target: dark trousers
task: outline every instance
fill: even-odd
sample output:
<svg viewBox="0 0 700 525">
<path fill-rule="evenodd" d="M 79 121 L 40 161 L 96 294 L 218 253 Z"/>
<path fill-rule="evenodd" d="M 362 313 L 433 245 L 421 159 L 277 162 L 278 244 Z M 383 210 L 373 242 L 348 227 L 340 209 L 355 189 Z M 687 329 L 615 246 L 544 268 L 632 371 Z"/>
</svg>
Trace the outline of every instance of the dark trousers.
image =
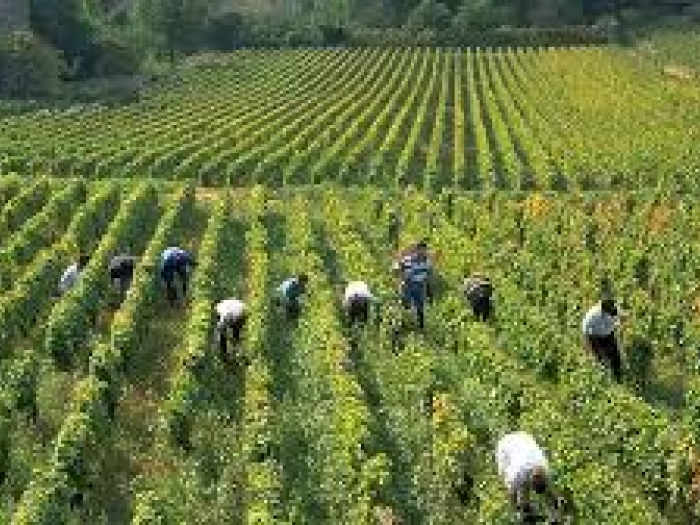
<svg viewBox="0 0 700 525">
<path fill-rule="evenodd" d="M 291 321 L 295 321 L 298 320 L 301 314 L 301 306 L 299 300 L 287 300 L 285 303 L 285 308 L 287 319 Z"/>
<path fill-rule="evenodd" d="M 240 344 L 241 340 L 242 331 L 245 325 L 245 318 L 241 318 L 234 321 L 224 322 L 223 326 L 221 326 L 219 336 L 219 348 L 221 359 L 226 362 L 230 361 L 230 357 L 228 353 L 228 343 L 230 342 L 232 347 L 234 348 Z"/>
<path fill-rule="evenodd" d="M 480 294 L 478 295 L 474 295 L 468 298 L 471 307 L 474 315 L 479 321 L 485 322 L 489 320 L 493 314 L 493 306 L 490 297 Z"/>
<path fill-rule="evenodd" d="M 369 301 L 367 298 L 355 297 L 350 300 L 347 308 L 348 322 L 351 327 L 357 324 L 367 324 L 369 317 Z"/>
<path fill-rule="evenodd" d="M 124 300 L 133 280 L 133 272 L 111 271 L 110 275 L 118 291 L 120 296 L 120 300 Z"/>
<path fill-rule="evenodd" d="M 182 285 L 183 293 L 183 298 L 185 298 L 187 294 L 187 282 L 188 278 L 187 269 L 187 264 L 184 262 L 177 261 L 170 263 L 166 263 L 162 271 L 162 277 L 165 283 L 168 301 L 172 304 L 177 300 L 177 292 L 175 284 L 176 277 L 179 277 Z"/>
<path fill-rule="evenodd" d="M 595 356 L 602 365 L 609 367 L 617 381 L 621 381 L 622 377 L 622 362 L 620 353 L 616 338 L 614 333 L 607 336 L 589 336 L 588 340 Z"/>
<path fill-rule="evenodd" d="M 425 316 L 424 312 L 426 296 L 426 287 L 421 284 L 406 283 L 403 287 L 402 294 L 402 301 L 404 309 L 414 308 L 416 312 L 419 328 L 424 331 L 425 327 Z"/>
</svg>

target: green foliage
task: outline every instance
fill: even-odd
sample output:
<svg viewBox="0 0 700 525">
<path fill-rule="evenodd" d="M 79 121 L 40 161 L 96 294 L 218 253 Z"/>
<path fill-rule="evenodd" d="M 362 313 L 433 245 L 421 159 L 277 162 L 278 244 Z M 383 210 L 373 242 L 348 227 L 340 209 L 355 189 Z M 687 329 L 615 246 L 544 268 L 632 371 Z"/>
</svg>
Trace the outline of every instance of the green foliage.
<svg viewBox="0 0 700 525">
<path fill-rule="evenodd" d="M 462 32 L 476 30 L 476 31 L 495 28 L 507 24 L 509 13 L 505 6 L 496 4 L 491 0 L 475 0 L 465 2 L 460 6 L 452 22 L 454 28 Z"/>
<path fill-rule="evenodd" d="M 89 50 L 86 54 L 83 69 L 90 76 L 100 77 L 123 76 L 135 75 L 140 72 L 144 56 L 143 51 L 138 49 L 123 33 L 111 30 L 101 30 L 91 43 Z"/>
<path fill-rule="evenodd" d="M 67 61 L 72 65 L 82 57 L 88 49 L 93 38 L 96 28 L 91 22 L 84 8 L 83 0 L 30 0 L 31 24 L 32 30 L 42 37 L 52 45 L 63 52 Z"/>
<path fill-rule="evenodd" d="M 202 44 L 201 39 L 205 29 L 208 12 L 208 2 L 204 0 L 136 0 L 134 9 L 137 22 L 144 28 L 151 33 L 162 50 L 168 53 L 172 62 L 179 53 L 195 50 Z"/>
<path fill-rule="evenodd" d="M 65 68 L 58 52 L 36 37 L 29 33 L 16 32 L 9 35 L 0 36 L 0 96 L 11 98 L 25 98 L 47 96 L 56 94 L 60 84 L 60 76 Z"/>
<path fill-rule="evenodd" d="M 380 192 L 376 189 L 295 189 L 293 198 L 257 186 L 251 190 L 194 192 L 193 185 L 144 185 L 125 193 L 125 206 L 117 213 L 116 184 L 86 183 L 87 195 L 69 229 L 49 250 L 39 251 L 9 293 L 0 294 L 0 334 L 4 359 L 0 392 L 0 468 L 22 493 L 12 519 L 16 523 L 71 522 L 89 514 L 70 505 L 81 496 L 114 520 L 108 496 L 93 486 L 100 477 L 121 474 L 125 455 L 143 466 L 124 503 L 130 505 L 132 523 L 190 522 L 195 514 L 217 523 L 237 517 L 247 523 L 277 523 L 293 515 L 296 521 L 368 523 L 380 505 L 408 521 L 507 523 L 513 516 L 493 462 L 493 446 L 502 433 L 518 428 L 532 433 L 548 454 L 557 488 L 574 493 L 575 518 L 584 523 L 688 523 L 698 518 L 690 497 L 699 400 L 695 348 L 685 344 L 697 334 L 698 322 L 679 305 L 693 300 L 698 243 L 693 241 L 698 209 L 694 197 L 657 199 L 647 192 L 625 195 L 455 194 L 448 204 L 418 191 Z M 146 249 L 127 297 L 95 340 L 81 339 L 76 354 L 87 358 L 88 367 L 70 369 L 68 394 L 50 390 L 67 407 L 35 464 L 25 464 L 35 437 L 26 419 L 38 410 L 40 423 L 47 415 L 39 391 L 47 377 L 64 377 L 40 351 L 19 353 L 28 339 L 15 330 L 28 316 L 42 317 L 51 310 L 50 291 L 69 259 L 70 239 L 97 246 L 98 262 L 127 230 Z M 390 335 L 398 305 L 385 234 L 392 208 L 401 212 L 400 246 L 429 235 L 443 286 L 429 307 L 427 334 L 405 333 L 405 344 L 393 353 Z M 582 307 L 598 299 L 601 275 L 607 275 L 628 315 L 624 335 L 628 380 L 619 386 L 579 348 Z M 156 266 L 160 251 L 190 231 L 198 197 L 207 208 L 206 228 L 200 240 L 190 307 L 172 313 L 179 321 L 167 326 L 175 345 L 162 343 L 161 299 Z M 222 365 L 213 347 L 213 306 L 222 297 L 244 298 L 250 315 L 239 350 L 249 364 L 238 369 Z M 388 314 L 363 329 L 346 329 L 340 305 L 339 285 L 355 278 L 367 281 Z M 487 324 L 473 322 L 458 290 L 466 266 L 488 272 L 495 285 L 498 318 Z M 92 263 L 75 295 L 63 298 L 51 314 L 48 332 L 55 334 L 60 323 L 81 325 L 93 295 L 105 292 L 102 263 Z M 311 278 L 299 324 L 288 323 L 270 300 L 281 277 L 302 268 Z M 641 253 L 654 263 L 652 284 L 681 276 L 690 287 L 641 290 L 634 269 Z M 134 403 L 133 394 L 143 375 L 160 383 L 163 395 L 153 403 Z M 79 198 L 81 184 L 71 180 L 43 205 L 47 213 L 70 197 Z M 145 412 L 152 427 L 139 449 L 127 427 Z M 597 251 L 590 253 L 581 240 L 590 223 L 597 224 Z M 673 407 L 663 388 L 677 388 L 686 403 Z M 75 316 L 59 319 L 55 314 L 73 309 L 76 296 L 83 299 Z M 31 233 L 32 218 L 17 233 Z M 438 101 L 446 85 L 439 75 Z M 165 206 L 152 206 L 157 193 Z M 145 227 L 132 229 L 128 218 Z M 686 373 L 682 386 L 673 382 Z"/>
<path fill-rule="evenodd" d="M 205 38 L 208 48 L 221 51 L 230 51 L 242 46 L 248 41 L 248 28 L 242 15 L 235 11 L 229 11 L 209 17 L 206 27 L 206 34 Z"/>
<path fill-rule="evenodd" d="M 422 0 L 420 4 L 415 7 L 411 12 L 406 25 L 412 29 L 444 29 L 450 26 L 451 14 L 448 8 L 442 3 L 435 0 Z"/>
</svg>

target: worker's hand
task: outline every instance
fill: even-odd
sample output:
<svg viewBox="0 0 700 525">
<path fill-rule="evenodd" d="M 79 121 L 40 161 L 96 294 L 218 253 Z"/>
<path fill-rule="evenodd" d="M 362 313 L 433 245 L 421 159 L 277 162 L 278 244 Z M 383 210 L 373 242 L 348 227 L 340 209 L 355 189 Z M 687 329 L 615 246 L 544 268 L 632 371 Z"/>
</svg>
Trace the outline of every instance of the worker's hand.
<svg viewBox="0 0 700 525">
<path fill-rule="evenodd" d="M 535 510 L 530 502 L 522 502 L 517 505 L 517 509 L 523 519 L 526 519 L 535 515 Z"/>
</svg>

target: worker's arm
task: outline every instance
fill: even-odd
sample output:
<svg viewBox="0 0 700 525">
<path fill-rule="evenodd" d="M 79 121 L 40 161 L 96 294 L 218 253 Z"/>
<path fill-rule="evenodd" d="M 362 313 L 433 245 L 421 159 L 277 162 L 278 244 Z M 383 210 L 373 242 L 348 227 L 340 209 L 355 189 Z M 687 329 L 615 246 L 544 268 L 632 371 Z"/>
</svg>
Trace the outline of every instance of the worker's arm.
<svg viewBox="0 0 700 525">
<path fill-rule="evenodd" d="M 551 485 L 551 483 L 548 483 L 545 498 L 547 502 L 550 516 L 550 521 L 558 522 L 562 519 L 563 503 L 563 499 L 556 492 Z"/>
<path fill-rule="evenodd" d="M 525 511 L 528 507 L 530 503 L 529 490 L 526 483 L 517 485 L 509 491 L 509 494 L 511 502 L 517 510 L 521 511 Z"/>
<path fill-rule="evenodd" d="M 508 493 L 511 504 L 517 509 L 519 509 L 519 502 L 520 500 L 519 495 L 519 491 L 516 489 L 509 489 Z"/>
<path fill-rule="evenodd" d="M 392 273 L 396 276 L 400 276 L 401 274 L 402 266 L 402 262 L 400 257 L 395 257 L 392 263 Z"/>
<path fill-rule="evenodd" d="M 515 490 L 515 507 L 521 514 L 523 518 L 531 517 L 533 513 L 533 508 L 530 496 L 530 487 L 528 482 L 519 485 L 518 489 Z"/>
<path fill-rule="evenodd" d="M 626 320 L 627 316 L 626 314 L 620 311 L 616 317 L 614 319 L 614 324 L 615 330 L 617 330 L 623 327 L 623 322 Z"/>
</svg>

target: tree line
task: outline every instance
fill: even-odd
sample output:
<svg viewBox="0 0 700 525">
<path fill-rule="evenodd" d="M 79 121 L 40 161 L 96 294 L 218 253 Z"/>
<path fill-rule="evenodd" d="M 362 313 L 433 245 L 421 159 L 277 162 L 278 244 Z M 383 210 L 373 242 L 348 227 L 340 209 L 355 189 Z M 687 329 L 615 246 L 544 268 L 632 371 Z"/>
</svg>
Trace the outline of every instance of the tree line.
<svg viewBox="0 0 700 525">
<path fill-rule="evenodd" d="M 167 59 L 173 64 L 181 55 L 206 50 L 226 51 L 245 46 L 271 46 L 334 45 L 347 43 L 350 32 L 359 28 L 402 28 L 407 31 L 427 30 L 471 33 L 507 27 L 548 28 L 577 25 L 592 25 L 607 17 L 612 24 L 623 25 L 626 13 L 648 13 L 653 15 L 699 8 L 700 0 L 250 0 L 243 6 L 239 0 L 6 0 L 4 4 L 29 1 L 31 34 L 0 36 L 0 94 L 21 95 L 54 89 L 56 75 L 65 80 L 134 75 L 142 70 L 144 60 L 151 57 Z M 41 82 L 48 76 L 51 82 Z"/>
</svg>

